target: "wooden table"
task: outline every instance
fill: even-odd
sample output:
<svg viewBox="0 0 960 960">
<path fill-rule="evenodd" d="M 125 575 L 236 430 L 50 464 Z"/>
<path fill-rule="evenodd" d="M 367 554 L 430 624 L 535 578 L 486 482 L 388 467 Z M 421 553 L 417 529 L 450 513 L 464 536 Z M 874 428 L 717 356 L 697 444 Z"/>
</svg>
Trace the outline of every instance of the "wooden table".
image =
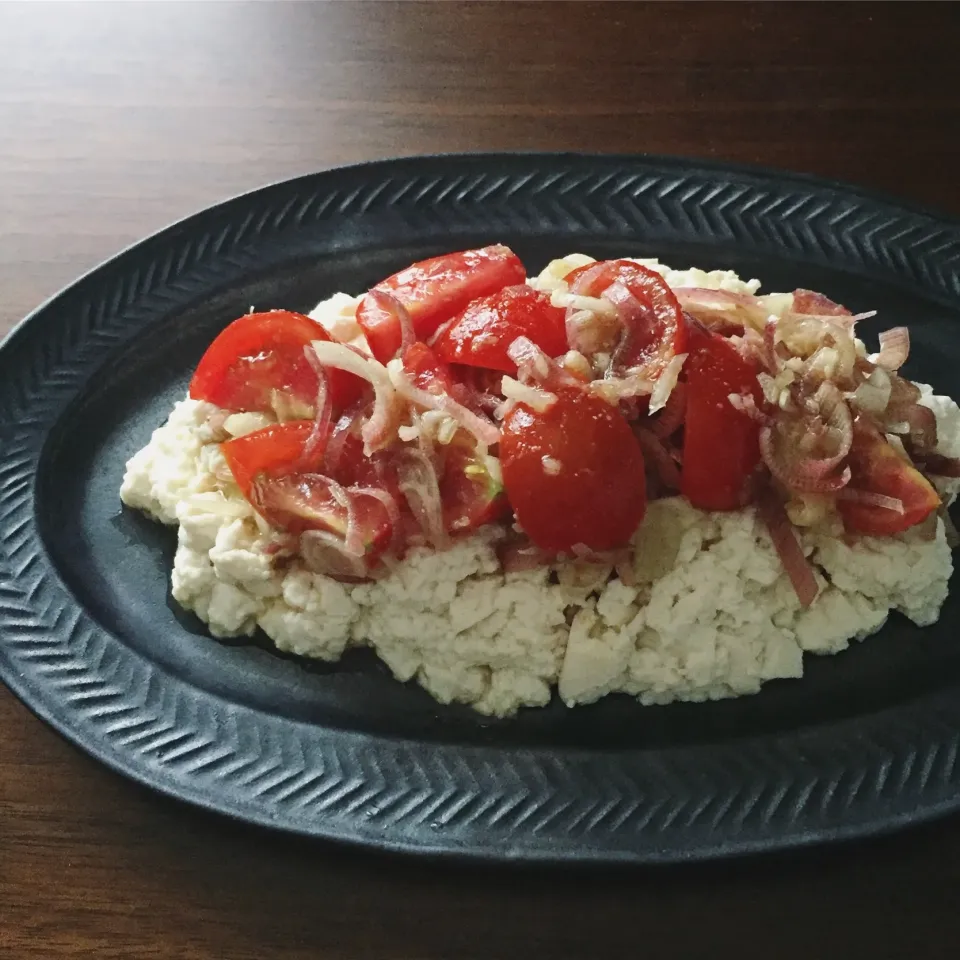
<svg viewBox="0 0 960 960">
<path fill-rule="evenodd" d="M 55 290 L 131 242 L 186 214 L 243 190 L 331 165 L 393 155 L 480 149 L 565 149 L 668 152 L 763 163 L 853 180 L 960 213 L 959 16 L 953 4 L 582 4 L 345 2 L 333 4 L 0 5 L 0 334 Z M 110 773 L 62 741 L 7 693 L 0 690 L 0 956 L 7 958 L 217 958 L 377 958 L 699 956 L 722 948 L 783 958 L 956 956 L 955 883 L 960 883 L 960 818 L 885 840 L 767 860 L 625 874 L 517 873 L 394 860 L 280 838 L 162 800 Z"/>
</svg>

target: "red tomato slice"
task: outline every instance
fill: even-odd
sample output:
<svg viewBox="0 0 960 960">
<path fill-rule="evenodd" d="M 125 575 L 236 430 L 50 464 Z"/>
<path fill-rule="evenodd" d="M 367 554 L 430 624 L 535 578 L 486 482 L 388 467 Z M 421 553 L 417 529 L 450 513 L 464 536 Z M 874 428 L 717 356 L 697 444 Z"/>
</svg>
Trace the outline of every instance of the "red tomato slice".
<svg viewBox="0 0 960 960">
<path fill-rule="evenodd" d="M 674 293 L 658 273 L 628 260 L 613 260 L 587 264 L 572 271 L 565 279 L 572 288 L 577 279 L 591 270 L 597 271 L 588 284 L 579 292 L 587 296 L 599 296 L 614 282 L 622 283 L 646 309 L 627 332 L 629 339 L 619 361 L 623 367 L 642 367 L 645 375 L 651 379 L 656 379 L 673 356 L 687 352 L 687 326 L 682 308 Z"/>
<path fill-rule="evenodd" d="M 519 258 L 508 248 L 501 244 L 478 249 L 448 254 L 416 263 L 381 282 L 374 288 L 390 294 L 398 299 L 410 316 L 418 340 L 426 340 L 434 334 L 440 325 L 465 307 L 472 300 L 489 295 L 508 285 L 524 282 L 526 272 Z M 402 337 L 398 319 L 378 308 L 371 298 L 365 297 L 357 308 L 357 320 L 363 329 L 372 354 L 384 364 L 394 357 L 400 346 Z"/>
<path fill-rule="evenodd" d="M 251 488 L 255 480 L 268 480 L 300 473 L 313 473 L 323 471 L 324 445 L 319 445 L 316 454 L 309 459 L 304 459 L 304 446 L 312 434 L 314 425 L 312 421 L 292 421 L 274 425 L 222 443 L 221 449 L 237 483 L 245 497 L 251 501 Z M 335 478 L 342 485 L 378 486 L 390 489 L 390 476 L 385 455 L 368 458 L 363 454 L 363 443 L 359 436 L 349 433 L 342 440 Z M 328 438 L 333 429 L 332 423 L 328 430 Z"/>
<path fill-rule="evenodd" d="M 439 358 L 431 347 L 419 341 L 404 349 L 402 356 L 402 365 L 416 387 L 434 395 L 445 394 L 451 395 L 455 390 L 456 379 L 448 364 Z"/>
<path fill-rule="evenodd" d="M 478 456 L 474 439 L 460 430 L 445 450 L 444 470 L 440 488 L 445 527 L 451 534 L 462 534 L 503 517 L 509 513 L 510 506 L 504 491 L 503 483 L 491 474 L 485 462 Z"/>
<path fill-rule="evenodd" d="M 854 434 L 854 445 L 848 460 L 852 475 L 848 488 L 852 491 L 863 491 L 897 499 L 903 504 L 904 512 L 854 500 L 839 499 L 838 507 L 847 532 L 879 536 L 899 533 L 923 521 L 940 506 L 940 498 L 935 489 L 920 472 L 901 458 L 889 443 L 876 431 L 866 427 L 858 416 Z"/>
<path fill-rule="evenodd" d="M 687 380 L 681 491 L 693 506 L 706 510 L 735 510 L 749 502 L 749 481 L 760 459 L 759 438 L 760 424 L 732 406 L 727 398 L 733 393 L 752 396 L 758 409 L 762 408 L 763 396 L 754 370 L 740 355 L 732 344 L 722 336 L 708 331 L 698 324 L 690 324 L 690 353 L 684 367 Z"/>
<path fill-rule="evenodd" d="M 270 411 L 274 409 L 276 391 L 281 394 L 285 402 L 309 416 L 316 401 L 318 389 L 318 377 L 304 354 L 304 349 L 312 340 L 331 340 L 323 327 L 303 314 L 280 310 L 245 315 L 227 326 L 210 345 L 198 365 L 190 384 L 189 393 L 192 398 L 207 401 L 231 411 Z M 366 386 L 362 379 L 344 371 L 329 369 L 327 375 L 335 414 L 358 400 Z"/>
<path fill-rule="evenodd" d="M 489 296 L 473 301 L 438 336 L 434 343 L 434 350 L 446 361 L 496 370 L 515 375 L 517 368 L 506 352 L 516 337 L 525 336 L 537 345 L 550 357 L 557 357 L 566 353 L 568 347 L 565 326 L 565 311 L 551 305 L 549 295 L 523 284 L 507 287 Z"/>
<path fill-rule="evenodd" d="M 646 502 L 644 459 L 638 442 L 621 413 L 593 394 L 569 388 L 559 391 L 557 403 L 541 414 L 520 403 L 503 420 L 499 455 L 507 495 L 520 524 L 536 545 L 547 551 L 567 551 L 579 543 L 599 552 L 626 544 L 644 517 Z"/>
<path fill-rule="evenodd" d="M 319 463 L 305 463 L 302 459 L 304 446 L 311 434 L 314 426 L 312 421 L 293 421 L 285 423 L 273 425 L 246 435 L 232 439 L 221 444 L 221 450 L 242 493 L 249 499 L 251 486 L 254 480 L 261 475 L 273 477 L 300 471 L 311 472 L 318 469 Z"/>
<path fill-rule="evenodd" d="M 313 473 L 296 473 L 285 476 L 269 478 L 262 475 L 252 483 L 251 495 L 259 513 L 271 524 L 294 534 L 299 534 L 307 530 L 324 530 L 345 539 L 348 525 L 348 510 L 331 494 L 333 483 L 329 478 Z M 348 493 L 351 498 L 356 523 L 368 558 L 376 557 L 391 539 L 392 526 L 385 506 L 376 498 Z"/>
</svg>

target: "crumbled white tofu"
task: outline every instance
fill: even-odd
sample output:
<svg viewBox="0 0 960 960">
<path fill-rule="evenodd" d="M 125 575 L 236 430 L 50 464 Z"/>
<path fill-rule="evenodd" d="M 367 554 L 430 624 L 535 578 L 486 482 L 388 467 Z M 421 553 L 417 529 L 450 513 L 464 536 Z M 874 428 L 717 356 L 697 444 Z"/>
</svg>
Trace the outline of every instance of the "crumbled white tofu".
<svg viewBox="0 0 960 960">
<path fill-rule="evenodd" d="M 334 661 L 351 645 L 370 646 L 400 681 L 415 680 L 440 702 L 464 702 L 484 713 L 506 717 L 521 707 L 546 705 L 556 687 L 567 705 L 587 703 L 613 692 L 629 693 L 646 704 L 713 699 L 756 692 L 769 679 L 803 676 L 803 654 L 831 654 L 879 630 L 893 610 L 924 626 L 937 620 L 953 565 L 942 523 L 929 541 L 914 529 L 896 537 L 863 537 L 851 542 L 804 533 L 803 546 L 814 567 L 821 592 L 809 609 L 802 609 L 765 530 L 751 510 L 713 514 L 696 510 L 680 497 L 652 502 L 635 539 L 634 577 L 625 583 L 606 566 L 577 561 L 546 569 L 503 574 L 496 556 L 499 528 L 486 527 L 441 553 L 416 547 L 381 580 L 347 585 L 305 570 L 296 557 L 276 562 L 283 538 L 256 515 L 234 484 L 216 441 L 264 426 L 257 415 L 226 415 L 208 404 L 185 399 L 128 463 L 121 491 L 122 501 L 180 529 L 171 582 L 175 600 L 205 621 L 214 637 L 249 635 L 260 627 L 281 651 Z M 743 282 L 730 271 L 673 271 L 655 261 L 640 261 L 662 273 L 669 283 L 754 293 L 758 281 Z M 936 413 L 940 454 L 960 456 L 960 407 L 922 385 L 923 401 Z M 339 293 L 310 314 L 341 335 L 350 334 L 358 299 Z M 532 284 L 562 290 L 566 271 L 591 260 L 576 254 L 552 263 Z"/>
</svg>

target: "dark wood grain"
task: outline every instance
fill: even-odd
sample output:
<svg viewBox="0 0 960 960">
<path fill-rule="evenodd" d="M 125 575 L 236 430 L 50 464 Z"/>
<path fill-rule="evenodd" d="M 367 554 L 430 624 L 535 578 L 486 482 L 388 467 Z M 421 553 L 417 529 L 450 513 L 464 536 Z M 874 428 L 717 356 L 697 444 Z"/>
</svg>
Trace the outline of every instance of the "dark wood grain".
<svg viewBox="0 0 960 960">
<path fill-rule="evenodd" d="M 960 100 L 957 96 L 960 18 L 953 4 L 585 4 L 344 2 L 333 4 L 0 4 L 0 333 L 64 284 L 136 239 L 213 202 L 270 181 L 345 162 L 435 151 L 528 149 L 667 152 L 762 163 L 847 179 L 960 213 Z M 783 958 L 953 956 L 960 927 L 954 903 L 960 872 L 960 822 L 957 818 L 894 838 L 764 861 L 628 874 L 510 873 L 379 858 L 269 835 L 177 805 L 122 780 L 69 747 L 6 692 L 0 692 L 0 956 L 27 960 L 57 958 L 323 958 L 451 960 L 502 957 L 697 956 L 728 949 Z"/>
</svg>

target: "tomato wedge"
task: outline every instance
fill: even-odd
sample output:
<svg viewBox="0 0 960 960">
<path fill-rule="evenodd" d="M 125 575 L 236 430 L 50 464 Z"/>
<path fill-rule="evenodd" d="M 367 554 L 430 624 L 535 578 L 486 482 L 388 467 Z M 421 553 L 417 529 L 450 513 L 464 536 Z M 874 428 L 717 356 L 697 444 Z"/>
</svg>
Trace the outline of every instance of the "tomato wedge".
<svg viewBox="0 0 960 960">
<path fill-rule="evenodd" d="M 455 392 L 456 378 L 447 363 L 440 359 L 432 348 L 419 341 L 407 347 L 403 352 L 401 359 L 403 367 L 416 387 L 434 395 L 445 394 L 451 395 Z"/>
<path fill-rule="evenodd" d="M 506 286 L 523 282 L 526 276 L 522 262 L 510 249 L 501 244 L 444 255 L 416 263 L 380 282 L 373 288 L 392 295 L 402 304 L 410 316 L 417 339 L 428 340 L 439 327 L 473 300 L 493 293 Z M 366 296 L 357 308 L 357 319 L 364 332 L 373 355 L 384 364 L 393 358 L 401 345 L 402 333 L 397 317 L 379 308 L 372 298 Z"/>
<path fill-rule="evenodd" d="M 304 315 L 289 311 L 277 311 L 249 314 L 234 321 L 219 334 L 208 348 L 197 367 L 190 384 L 189 393 L 192 398 L 209 402 L 231 411 L 273 411 L 280 402 L 303 416 L 311 416 L 318 394 L 318 379 L 303 350 L 312 340 L 331 340 L 324 327 Z M 343 371 L 331 369 L 326 372 L 335 414 L 358 400 L 366 386 L 362 379 Z"/>
<path fill-rule="evenodd" d="M 574 270 L 565 278 L 572 292 L 599 298 L 614 282 L 623 285 L 635 299 L 634 310 L 620 309 L 621 318 L 626 325 L 625 340 L 618 349 L 617 363 L 621 368 L 641 367 L 645 376 L 655 380 L 673 357 L 687 351 L 687 326 L 682 308 L 674 293 L 659 274 L 630 260 L 613 260 L 587 264 Z"/>
<path fill-rule="evenodd" d="M 644 459 L 638 442 L 622 413 L 591 393 L 568 387 L 557 393 L 557 402 L 541 414 L 520 403 L 506 415 L 501 429 L 500 458 L 506 492 L 519 523 L 536 545 L 547 551 L 568 551 L 579 543 L 598 552 L 626 544 L 642 520 L 646 509 Z"/>
<path fill-rule="evenodd" d="M 509 513 L 510 506 L 505 493 L 502 481 L 492 473 L 486 461 L 478 455 L 475 440 L 461 429 L 445 448 L 444 468 L 440 488 L 445 529 L 452 534 L 462 534 L 502 518 Z"/>
<path fill-rule="evenodd" d="M 312 421 L 291 421 L 286 423 L 274 425 L 222 443 L 220 448 L 243 495 L 249 499 L 253 481 L 260 476 L 274 477 L 299 471 L 310 472 L 319 468 L 319 462 L 305 463 L 302 458 L 305 444 L 311 435 L 314 425 Z M 321 448 L 318 456 L 324 454 Z"/>
<path fill-rule="evenodd" d="M 251 496 L 258 512 L 271 524 L 296 535 L 308 530 L 324 530 L 346 539 L 351 510 L 366 557 L 371 558 L 379 554 L 391 539 L 392 525 L 386 507 L 375 497 L 358 494 L 351 490 L 345 491 L 350 503 L 350 510 L 333 495 L 334 482 L 325 476 L 313 473 L 297 473 L 271 479 L 262 475 L 252 483 Z"/>
<path fill-rule="evenodd" d="M 837 505 L 847 532 L 881 536 L 899 533 L 923 521 L 940 506 L 940 498 L 935 489 L 920 472 L 900 457 L 890 444 L 876 430 L 870 428 L 859 415 L 855 420 L 854 443 L 847 461 L 852 473 L 848 488 L 852 492 L 861 491 L 901 501 L 903 511 L 856 500 L 840 499 Z"/>
<path fill-rule="evenodd" d="M 507 354 L 508 347 L 517 337 L 526 336 L 552 358 L 566 354 L 565 311 L 552 306 L 549 295 L 523 284 L 509 287 L 472 302 L 447 326 L 442 329 L 433 345 L 439 356 L 448 362 L 486 368 L 515 375 L 517 367 Z"/>
<path fill-rule="evenodd" d="M 323 471 L 325 444 L 318 445 L 317 452 L 308 459 L 304 457 L 304 448 L 313 431 L 313 421 L 292 421 L 272 426 L 226 441 L 219 446 L 243 495 L 252 502 L 251 489 L 255 480 L 270 480 L 280 477 L 302 473 L 314 473 Z M 381 476 L 389 476 L 383 469 L 386 460 L 378 457 L 370 458 L 364 456 L 362 440 L 351 432 L 341 440 L 335 479 L 343 485 L 386 485 Z M 328 429 L 328 441 L 333 429 L 332 424 Z"/>
<path fill-rule="evenodd" d="M 309 529 L 325 530 L 342 537 L 346 535 L 349 510 L 331 493 L 335 482 L 317 472 L 322 467 L 323 449 L 310 461 L 303 459 L 304 446 L 313 432 L 313 421 L 295 421 L 268 427 L 223 443 L 221 448 L 237 483 L 245 497 L 268 522 L 277 527 L 297 534 Z M 344 440 L 336 480 L 343 486 L 358 485 L 390 490 L 396 497 L 399 493 L 396 484 L 378 462 L 364 456 L 360 439 L 351 435 Z M 392 527 L 386 508 L 375 498 L 349 490 L 348 495 L 362 542 L 370 555 L 375 555 L 390 538 Z"/>
<path fill-rule="evenodd" d="M 745 505 L 750 499 L 749 481 L 760 460 L 759 436 L 760 424 L 748 415 L 732 406 L 728 398 L 730 394 L 751 395 L 758 410 L 762 409 L 763 397 L 755 371 L 740 355 L 734 346 L 721 335 L 708 331 L 696 322 L 690 325 L 690 353 L 685 363 L 686 395 L 681 492 L 693 506 L 706 510 L 735 510 Z"/>
</svg>

